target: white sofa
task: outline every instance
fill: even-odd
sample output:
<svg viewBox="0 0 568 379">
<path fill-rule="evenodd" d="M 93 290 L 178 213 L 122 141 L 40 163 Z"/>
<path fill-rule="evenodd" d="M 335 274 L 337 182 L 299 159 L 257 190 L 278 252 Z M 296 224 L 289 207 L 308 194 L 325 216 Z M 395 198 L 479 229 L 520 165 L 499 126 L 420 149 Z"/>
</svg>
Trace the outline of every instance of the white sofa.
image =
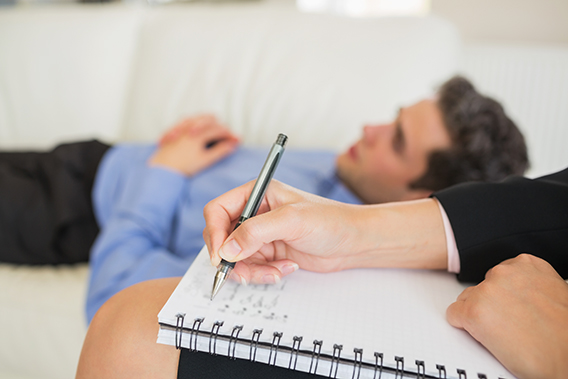
<svg viewBox="0 0 568 379">
<path fill-rule="evenodd" d="M 364 122 L 389 120 L 398 107 L 428 94 L 456 71 L 460 52 L 460 40 L 454 28 L 443 20 L 434 17 L 416 18 L 350 19 L 331 16 L 301 14 L 291 9 L 251 3 L 238 5 L 185 5 L 157 7 L 139 7 L 122 5 L 0 8 L 0 148 L 47 148 L 58 142 L 96 137 L 109 142 L 129 140 L 154 140 L 166 128 L 184 116 L 202 112 L 213 112 L 243 137 L 244 143 L 268 145 L 278 132 L 288 133 L 290 147 L 320 147 L 340 149 L 356 138 Z M 0 378 L 73 378 L 86 327 L 83 310 L 88 266 L 30 267 L 0 264 Z"/>
</svg>

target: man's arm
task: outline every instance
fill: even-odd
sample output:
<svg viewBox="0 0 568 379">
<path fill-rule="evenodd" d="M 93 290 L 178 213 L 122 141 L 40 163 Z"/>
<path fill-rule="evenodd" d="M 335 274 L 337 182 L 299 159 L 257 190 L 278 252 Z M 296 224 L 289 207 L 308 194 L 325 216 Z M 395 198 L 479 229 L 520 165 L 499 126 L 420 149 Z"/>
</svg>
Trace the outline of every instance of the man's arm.
<svg viewBox="0 0 568 379">
<path fill-rule="evenodd" d="M 471 183 L 459 185 L 433 194 L 441 203 L 450 220 L 459 251 L 461 268 L 457 279 L 464 281 L 477 282 L 482 281 L 487 270 L 503 261 L 516 256 L 520 253 L 528 253 L 542 258 L 549 262 L 563 278 L 568 278 L 568 169 L 534 180 L 518 177 L 509 179 L 501 183 Z"/>
<path fill-rule="evenodd" d="M 177 255 L 167 249 L 172 233 L 172 228 L 181 197 L 191 183 L 191 176 L 230 153 L 238 141 L 212 118 L 198 118 L 186 120 L 176 127 L 184 129 L 176 137 L 162 143 L 146 164 L 142 164 L 125 171 L 124 182 L 119 192 L 108 217 L 91 251 L 91 274 L 87 302 L 87 316 L 90 321 L 95 313 L 104 302 L 117 292 L 131 285 L 145 280 L 183 274 L 191 262 L 187 255 Z M 209 146 L 213 140 L 217 142 L 214 146 Z"/>
</svg>

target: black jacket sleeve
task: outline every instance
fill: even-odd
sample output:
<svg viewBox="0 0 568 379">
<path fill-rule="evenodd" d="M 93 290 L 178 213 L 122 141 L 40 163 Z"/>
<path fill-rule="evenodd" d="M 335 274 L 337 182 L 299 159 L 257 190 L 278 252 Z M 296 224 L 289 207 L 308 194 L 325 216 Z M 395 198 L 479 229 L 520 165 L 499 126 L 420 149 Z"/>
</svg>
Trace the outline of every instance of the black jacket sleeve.
<svg viewBox="0 0 568 379">
<path fill-rule="evenodd" d="M 568 278 L 568 169 L 553 174 L 535 179 L 512 177 L 500 183 L 468 183 L 455 186 L 438 192 L 433 195 L 440 201 L 447 214 L 453 229 L 460 257 L 461 267 L 458 280 L 468 282 L 479 282 L 483 280 L 487 270 L 505 260 L 516 256 L 521 253 L 528 253 L 542 258 L 549 262 L 564 279 Z"/>
</svg>

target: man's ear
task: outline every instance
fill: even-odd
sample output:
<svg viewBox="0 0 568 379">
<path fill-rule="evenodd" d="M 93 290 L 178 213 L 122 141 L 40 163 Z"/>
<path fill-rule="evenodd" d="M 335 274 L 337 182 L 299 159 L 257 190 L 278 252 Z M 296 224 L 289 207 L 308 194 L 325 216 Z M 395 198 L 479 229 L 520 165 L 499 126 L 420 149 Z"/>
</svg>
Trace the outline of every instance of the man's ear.
<svg viewBox="0 0 568 379">
<path fill-rule="evenodd" d="M 403 196 L 401 200 L 402 201 L 408 201 L 421 199 L 428 198 L 433 192 L 432 190 L 424 189 L 409 189 Z"/>
</svg>

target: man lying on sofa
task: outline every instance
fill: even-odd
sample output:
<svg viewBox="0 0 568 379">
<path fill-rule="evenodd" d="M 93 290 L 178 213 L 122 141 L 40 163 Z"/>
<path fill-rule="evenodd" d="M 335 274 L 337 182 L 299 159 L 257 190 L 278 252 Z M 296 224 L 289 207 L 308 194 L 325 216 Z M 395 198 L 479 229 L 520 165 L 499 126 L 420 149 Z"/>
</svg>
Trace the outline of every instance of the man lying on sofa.
<svg viewBox="0 0 568 379">
<path fill-rule="evenodd" d="M 118 145 L 111 148 L 96 141 L 63 145 L 48 153 L 0 153 L 0 190 L 4 211 L 0 216 L 0 243 L 5 247 L 0 258 L 5 262 L 40 264 L 74 263 L 87 260 L 89 250 L 100 226 L 101 230 L 91 250 L 91 273 L 87 305 L 89 322 L 98 308 L 112 295 L 133 284 L 149 279 L 183 275 L 202 246 L 203 208 L 208 201 L 237 186 L 257 177 L 268 150 L 238 147 L 238 139 L 211 116 L 200 116 L 185 120 L 165 134 L 158 145 Z M 342 202 L 355 203 L 376 203 L 423 198 L 438 190 L 464 181 L 498 181 L 510 175 L 522 175 L 529 164 L 523 136 L 496 101 L 480 95 L 466 79 L 457 77 L 450 80 L 441 87 L 435 99 L 427 99 L 401 109 L 395 121 L 389 124 L 365 126 L 360 140 L 340 155 L 319 151 L 287 151 L 275 175 L 279 180 L 306 191 Z"/>
</svg>

